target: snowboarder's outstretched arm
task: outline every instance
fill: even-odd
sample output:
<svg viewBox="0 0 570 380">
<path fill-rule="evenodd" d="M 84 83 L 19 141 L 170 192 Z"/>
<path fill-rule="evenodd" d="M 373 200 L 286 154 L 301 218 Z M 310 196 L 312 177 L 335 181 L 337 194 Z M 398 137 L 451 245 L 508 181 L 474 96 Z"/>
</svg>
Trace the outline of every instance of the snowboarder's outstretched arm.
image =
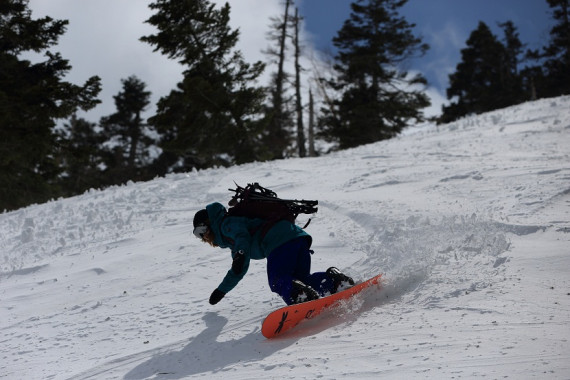
<svg viewBox="0 0 570 380">
<path fill-rule="evenodd" d="M 245 275 L 249 269 L 250 257 L 249 253 L 251 242 L 251 236 L 245 223 L 231 223 L 227 225 L 225 223 L 222 228 L 224 235 L 230 240 L 234 242 L 234 249 L 232 252 L 232 266 L 225 276 L 223 280 L 217 288 L 212 294 L 210 298 L 210 304 L 214 305 L 219 302 L 222 298 L 238 284 Z"/>
</svg>

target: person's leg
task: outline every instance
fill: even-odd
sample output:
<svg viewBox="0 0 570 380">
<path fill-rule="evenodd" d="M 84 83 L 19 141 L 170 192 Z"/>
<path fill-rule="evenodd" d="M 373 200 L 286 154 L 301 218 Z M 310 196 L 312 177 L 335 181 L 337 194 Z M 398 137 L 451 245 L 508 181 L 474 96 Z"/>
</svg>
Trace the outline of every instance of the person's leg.
<svg viewBox="0 0 570 380">
<path fill-rule="evenodd" d="M 272 291 L 280 295 L 288 305 L 292 303 L 291 297 L 292 282 L 295 277 L 295 273 L 297 265 L 297 258 L 299 251 L 297 242 L 294 240 L 289 242 L 288 242 L 272 251 L 267 260 L 267 272 L 269 285 Z"/>
<path fill-rule="evenodd" d="M 335 287 L 334 280 L 324 272 L 320 272 L 310 273 L 311 265 L 311 253 L 307 240 L 302 238 L 299 238 L 286 243 L 273 251 L 267 259 L 267 271 L 269 284 L 272 291 L 280 295 L 288 305 L 296 301 L 292 299 L 293 283 L 294 278 L 298 280 L 314 289 L 321 296 L 325 296 L 334 293 Z"/>
<path fill-rule="evenodd" d="M 303 240 L 303 244 L 298 247 L 299 251 L 297 258 L 296 268 L 294 274 L 295 277 L 318 292 L 321 297 L 331 294 L 333 292 L 334 282 L 325 272 L 320 272 L 310 273 L 311 267 L 311 252 L 307 243 Z"/>
</svg>

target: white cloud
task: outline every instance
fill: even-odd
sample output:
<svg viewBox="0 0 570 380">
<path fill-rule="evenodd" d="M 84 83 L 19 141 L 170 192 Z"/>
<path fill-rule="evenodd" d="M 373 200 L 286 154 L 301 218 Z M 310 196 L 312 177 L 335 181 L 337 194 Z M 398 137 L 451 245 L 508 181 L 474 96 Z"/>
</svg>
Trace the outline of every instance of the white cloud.
<svg viewBox="0 0 570 380">
<path fill-rule="evenodd" d="M 69 21 L 67 32 L 59 39 L 59 44 L 51 50 L 61 52 L 63 58 L 69 60 L 72 69 L 65 79 L 76 84 L 83 84 L 90 76 L 97 75 L 101 77 L 103 88 L 99 97 L 103 103 L 83 117 L 97 122 L 100 117 L 115 112 L 113 98 L 122 88 L 120 80 L 134 74 L 147 84 L 147 89 L 152 92 L 151 107 L 147 113 L 152 114 L 156 103 L 160 97 L 168 94 L 182 78 L 181 73 L 183 69 L 177 62 L 170 60 L 158 52 L 153 52 L 153 47 L 145 43 L 138 41 L 140 37 L 154 33 L 154 28 L 144 22 L 154 13 L 148 6 L 152 1 L 114 0 L 30 0 L 29 5 L 33 18 L 49 16 L 55 19 L 64 19 Z M 240 41 L 237 48 L 244 54 L 246 61 L 251 62 L 265 59 L 261 51 L 267 47 L 266 35 L 270 17 L 280 15 L 281 9 L 280 0 L 239 0 L 231 3 L 231 27 L 240 29 Z M 217 5 L 225 4 L 223 0 L 214 0 Z"/>
<path fill-rule="evenodd" d="M 103 102 L 88 114 L 87 118 L 97 121 L 102 116 L 114 112 L 115 108 L 112 97 L 122 90 L 120 80 L 132 75 L 136 75 L 147 84 L 147 88 L 153 92 L 153 103 L 172 88 L 180 78 L 180 66 L 157 53 L 152 53 L 152 47 L 139 41 L 140 36 L 153 32 L 153 28 L 144 22 L 151 14 L 146 2 L 119 0 L 86 0 L 82 1 L 64 0 L 30 0 L 29 5 L 34 19 L 47 15 L 55 19 L 64 19 L 69 21 L 67 31 L 59 40 L 59 44 L 52 49 L 61 53 L 63 58 L 68 59 L 73 69 L 65 79 L 76 84 L 83 84 L 90 76 L 97 75 L 101 77 L 103 89 L 99 97 Z"/>
<path fill-rule="evenodd" d="M 426 28 L 425 32 L 431 48 L 437 51 L 447 51 L 449 50 L 458 51 L 465 46 L 466 35 L 464 33 L 464 28 L 458 27 L 453 21 L 449 21 L 443 25 L 443 28 L 436 30 Z"/>
<path fill-rule="evenodd" d="M 153 115 L 158 98 L 168 94 L 182 78 L 183 68 L 176 62 L 167 58 L 158 52 L 153 52 L 153 46 L 139 41 L 140 37 L 155 33 L 155 28 L 145 22 L 154 12 L 147 6 L 153 1 L 129 0 L 30 0 L 29 5 L 34 19 L 48 15 L 55 19 L 69 20 L 67 32 L 61 37 L 57 46 L 52 49 L 61 53 L 64 59 L 69 59 L 72 69 L 65 79 L 76 84 L 83 84 L 90 76 L 97 75 L 101 77 L 103 88 L 99 97 L 103 102 L 89 113 L 79 115 L 96 123 L 100 117 L 116 112 L 113 98 L 121 89 L 121 80 L 134 74 L 147 84 L 147 89 L 152 92 L 151 104 L 147 112 L 147 116 Z M 240 29 L 240 39 L 237 47 L 244 55 L 246 62 L 267 61 L 267 57 L 262 53 L 269 45 L 267 38 L 271 17 L 279 17 L 284 10 L 282 0 L 240 0 L 231 2 L 230 27 Z M 312 71 L 316 70 L 322 73 L 330 69 L 323 54 L 315 50 L 310 34 L 302 28 L 301 37 L 303 42 L 304 56 L 301 63 L 305 71 L 303 79 L 303 102 L 308 103 L 308 91 L 311 83 Z M 430 89 L 428 93 L 434 105 L 425 113 L 430 116 L 440 111 L 442 96 L 434 89 Z M 269 65 L 260 81 L 262 85 L 267 84 L 271 73 L 277 69 Z M 290 74 L 294 72 L 292 59 L 286 63 L 286 69 Z M 212 0 L 218 6 L 225 4 L 227 0 Z M 319 99 L 319 92 L 313 84 L 313 94 Z M 443 45 L 445 38 L 460 41 L 455 38 L 440 35 Z M 439 37 L 435 33 L 433 38 Z"/>
<path fill-rule="evenodd" d="M 423 60 L 422 70 L 430 79 L 437 88 L 444 89 L 449 86 L 449 74 L 455 71 L 457 63 L 461 56 L 460 51 L 465 47 L 465 43 L 467 36 L 462 28 L 456 25 L 454 21 L 449 21 L 440 28 L 436 30 L 426 27 L 423 32 L 425 33 L 425 41 L 430 45 L 430 49 L 427 54 L 427 59 Z"/>
<path fill-rule="evenodd" d="M 424 110 L 424 114 L 427 118 L 441 115 L 442 107 L 443 105 L 447 105 L 450 103 L 447 99 L 437 88 L 433 87 L 427 87 L 426 94 L 431 101 L 431 105 Z"/>
</svg>

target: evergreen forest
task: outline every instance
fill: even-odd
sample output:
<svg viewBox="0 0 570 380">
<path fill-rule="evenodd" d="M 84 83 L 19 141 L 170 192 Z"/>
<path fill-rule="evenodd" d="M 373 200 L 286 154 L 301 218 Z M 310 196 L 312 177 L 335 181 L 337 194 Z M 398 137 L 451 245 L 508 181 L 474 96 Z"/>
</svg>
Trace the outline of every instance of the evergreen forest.
<svg viewBox="0 0 570 380">
<path fill-rule="evenodd" d="M 405 62 L 427 53 L 429 47 L 400 12 L 408 0 L 357 0 L 351 3 L 351 13 L 332 41 L 336 50 L 331 59 L 331 71 L 324 72 L 300 65 L 305 46 L 300 35 L 304 20 L 294 0 L 281 0 L 282 12 L 269 20 L 264 61 L 248 62 L 237 47 L 240 37 L 239 29 L 230 28 L 231 8 L 229 2 L 219 6 L 208 0 L 154 0 L 149 6 L 153 15 L 145 22 L 154 27 L 155 34 L 140 36 L 140 41 L 183 67 L 182 78 L 170 92 L 157 101 L 155 114 L 148 116 L 145 112 L 151 104 L 152 90 L 143 79 L 132 75 L 121 80 L 121 89 L 113 98 L 116 111 L 93 122 L 77 116 L 78 112 L 91 110 L 100 104 L 101 79 L 95 74 L 79 85 L 65 80 L 73 64 L 54 51 L 68 24 L 68 20 L 56 20 L 50 17 L 34 18 L 27 0 L 3 0 L 0 6 L 0 212 L 13 210 L 33 204 L 133 181 L 144 181 L 171 173 L 294 157 L 307 157 L 393 138 L 409 125 L 425 120 L 424 109 L 431 104 L 425 90 L 429 84 L 421 73 L 410 73 Z M 464 117 L 540 98 L 570 94 L 570 28 L 568 0 L 546 0 L 551 11 L 552 29 L 542 49 L 530 50 L 520 38 L 516 25 L 507 19 L 499 25 L 503 34 L 495 35 L 483 21 L 472 31 L 461 52 L 461 60 L 449 77 L 448 100 L 436 122 L 445 123 Z M 36 63 L 27 59 L 29 52 L 44 57 Z M 272 73 L 269 83 L 259 83 L 263 73 Z M 301 90 L 309 81 L 312 85 L 308 96 Z M 293 70 L 287 70 L 286 62 L 293 62 Z"/>
</svg>

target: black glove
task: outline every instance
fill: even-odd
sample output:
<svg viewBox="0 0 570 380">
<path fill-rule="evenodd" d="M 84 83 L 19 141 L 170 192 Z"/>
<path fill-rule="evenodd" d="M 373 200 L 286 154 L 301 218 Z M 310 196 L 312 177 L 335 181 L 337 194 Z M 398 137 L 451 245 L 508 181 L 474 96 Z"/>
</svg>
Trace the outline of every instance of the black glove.
<svg viewBox="0 0 570 380">
<path fill-rule="evenodd" d="M 226 293 L 223 292 L 218 289 L 215 289 L 211 295 L 209 301 L 210 304 L 213 305 L 217 304 L 225 295 Z"/>
<path fill-rule="evenodd" d="M 238 275 L 242 273 L 245 260 L 245 256 L 243 250 L 241 250 L 236 253 L 232 263 L 232 267 L 231 268 L 234 273 Z"/>
</svg>

